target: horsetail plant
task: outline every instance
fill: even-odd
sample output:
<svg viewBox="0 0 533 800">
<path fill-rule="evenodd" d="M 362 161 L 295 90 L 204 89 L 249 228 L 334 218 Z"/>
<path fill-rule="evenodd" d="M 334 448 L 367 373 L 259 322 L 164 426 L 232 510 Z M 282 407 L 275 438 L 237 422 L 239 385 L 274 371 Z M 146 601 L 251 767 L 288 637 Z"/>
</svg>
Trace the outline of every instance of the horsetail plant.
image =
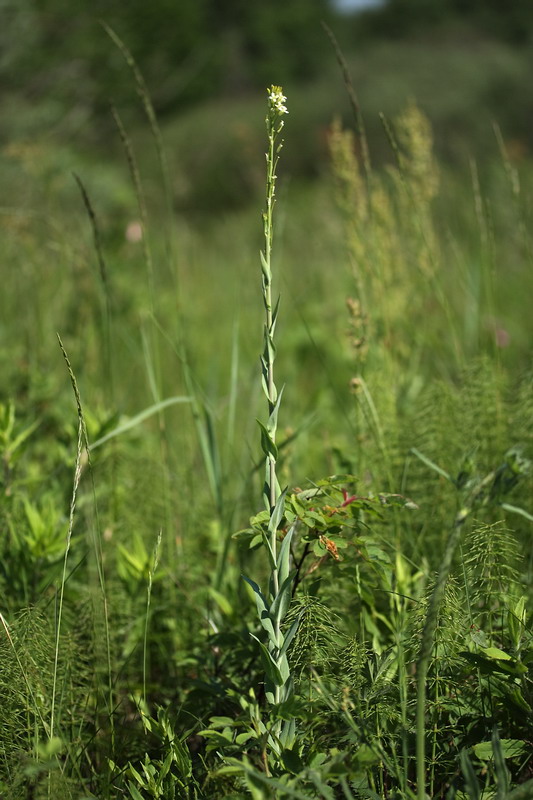
<svg viewBox="0 0 533 800">
<path fill-rule="evenodd" d="M 262 289 L 265 312 L 264 346 L 261 358 L 262 387 L 267 400 L 268 418 L 266 425 L 260 422 L 262 450 L 265 456 L 265 477 L 263 494 L 266 510 L 263 515 L 264 524 L 259 533 L 269 558 L 270 572 L 269 588 L 266 597 L 255 582 L 243 576 L 254 592 L 260 622 L 267 635 L 267 646 L 254 636 L 259 643 L 265 674 L 266 701 L 276 707 L 290 699 L 294 690 L 287 655 L 288 648 L 298 626 L 297 619 L 286 633 L 282 634 L 282 624 L 290 604 L 294 574 L 290 568 L 290 545 L 295 528 L 293 524 L 286 533 L 278 551 L 278 533 L 284 516 L 286 489 L 281 491 L 276 472 L 278 449 L 276 445 L 277 420 L 283 389 L 278 392 L 274 378 L 274 365 L 276 353 L 274 337 L 279 307 L 279 296 L 274 305 L 272 298 L 272 275 L 271 260 L 273 237 L 273 213 L 275 204 L 276 172 L 283 143 L 279 137 L 284 125 L 284 115 L 288 113 L 281 87 L 273 86 L 269 89 L 266 123 L 268 141 L 266 191 L 266 209 L 263 214 L 264 236 L 264 249 L 261 253 Z M 263 751 L 265 770 L 269 773 L 267 749 L 278 756 L 283 749 L 292 747 L 295 737 L 295 720 L 284 715 L 284 722 L 278 720 L 268 729 L 262 725 L 265 745 Z"/>
</svg>

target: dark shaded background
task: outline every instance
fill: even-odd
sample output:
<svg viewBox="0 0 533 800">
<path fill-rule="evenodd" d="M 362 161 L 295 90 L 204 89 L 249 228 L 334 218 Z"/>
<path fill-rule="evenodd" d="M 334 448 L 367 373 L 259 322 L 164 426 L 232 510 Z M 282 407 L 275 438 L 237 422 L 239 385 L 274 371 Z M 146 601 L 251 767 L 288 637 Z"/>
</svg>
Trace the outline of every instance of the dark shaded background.
<svg viewBox="0 0 533 800">
<path fill-rule="evenodd" d="M 451 164 L 460 161 L 461 170 L 472 151 L 480 161 L 495 154 L 494 121 L 500 126 L 512 156 L 527 158 L 533 146 L 533 4 L 527 0 L 510 0 L 504 5 L 494 0 L 393 0 L 359 13 L 341 13 L 329 0 L 318 0 L 140 0 L 3 0 L 0 13 L 0 147 L 36 138 L 106 157 L 112 142 L 120 146 L 109 106 L 117 106 L 129 134 L 146 125 L 132 74 L 102 23 L 112 28 L 132 54 L 145 78 L 158 118 L 189 171 L 188 189 L 176 189 L 176 205 L 214 210 L 220 205 L 249 202 L 256 180 L 253 168 L 261 154 L 264 87 L 279 82 L 291 95 L 291 135 L 283 162 L 292 177 L 312 178 L 320 174 L 327 157 L 327 128 L 336 113 L 352 124 L 350 108 L 333 51 L 320 23 L 324 21 L 333 29 L 349 65 L 367 122 L 376 163 L 391 155 L 379 118 L 380 110 L 392 118 L 413 97 L 433 123 L 437 156 Z"/>
</svg>

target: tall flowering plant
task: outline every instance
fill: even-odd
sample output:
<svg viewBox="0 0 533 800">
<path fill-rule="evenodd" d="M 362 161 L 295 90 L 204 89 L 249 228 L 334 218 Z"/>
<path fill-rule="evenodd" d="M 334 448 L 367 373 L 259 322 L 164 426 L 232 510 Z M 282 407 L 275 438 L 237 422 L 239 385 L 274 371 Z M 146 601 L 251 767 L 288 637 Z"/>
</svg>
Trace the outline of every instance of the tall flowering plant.
<svg viewBox="0 0 533 800">
<path fill-rule="evenodd" d="M 260 623 L 266 633 L 266 644 L 254 636 L 260 648 L 265 674 L 266 697 L 270 704 L 276 706 L 287 701 L 292 696 L 293 686 L 287 654 L 289 646 L 297 630 L 298 622 L 294 622 L 287 632 L 282 633 L 282 625 L 290 604 L 294 574 L 291 568 L 290 546 L 296 525 L 291 526 L 279 544 L 281 522 L 284 518 L 286 490 L 281 491 L 276 472 L 278 453 L 276 438 L 278 415 L 283 390 L 278 391 L 274 378 L 274 367 L 276 352 L 274 337 L 279 308 L 279 297 L 273 304 L 272 293 L 272 265 L 273 219 L 278 164 L 283 143 L 280 137 L 284 124 L 284 117 L 288 112 L 285 97 L 280 86 L 272 86 L 268 93 L 268 109 L 266 119 L 268 150 L 266 154 L 266 208 L 263 214 L 264 248 L 260 255 L 263 299 L 265 312 L 264 343 L 261 358 L 262 387 L 267 400 L 268 415 L 266 423 L 259 422 L 261 433 L 261 444 L 265 457 L 265 477 L 263 491 L 266 523 L 262 528 L 262 539 L 269 559 L 270 575 L 268 591 L 264 594 L 256 582 L 244 576 L 254 593 Z M 294 742 L 295 720 L 276 721 L 267 732 L 269 748 L 278 754 L 282 748 L 290 748 Z"/>
</svg>

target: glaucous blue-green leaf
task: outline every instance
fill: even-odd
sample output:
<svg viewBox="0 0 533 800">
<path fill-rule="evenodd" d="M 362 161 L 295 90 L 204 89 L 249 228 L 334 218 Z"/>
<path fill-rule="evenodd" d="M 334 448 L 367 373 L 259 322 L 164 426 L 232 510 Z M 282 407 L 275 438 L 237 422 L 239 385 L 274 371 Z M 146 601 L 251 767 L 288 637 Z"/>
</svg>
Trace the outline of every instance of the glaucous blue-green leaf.
<svg viewBox="0 0 533 800">
<path fill-rule="evenodd" d="M 260 427 L 261 435 L 261 446 L 263 451 L 266 456 L 271 456 L 275 459 L 279 458 L 278 457 L 278 450 L 276 445 L 272 439 L 270 434 L 264 424 L 258 420 L 257 421 Z"/>
<path fill-rule="evenodd" d="M 271 514 L 268 526 L 268 531 L 272 534 L 277 531 L 284 514 L 285 500 L 287 492 L 287 489 L 282 491 L 277 500 L 274 508 Z"/>
<path fill-rule="evenodd" d="M 263 668 L 268 678 L 274 686 L 281 686 L 285 682 L 282 676 L 279 668 L 266 646 L 253 634 L 249 634 L 259 643 L 262 658 Z"/>
</svg>

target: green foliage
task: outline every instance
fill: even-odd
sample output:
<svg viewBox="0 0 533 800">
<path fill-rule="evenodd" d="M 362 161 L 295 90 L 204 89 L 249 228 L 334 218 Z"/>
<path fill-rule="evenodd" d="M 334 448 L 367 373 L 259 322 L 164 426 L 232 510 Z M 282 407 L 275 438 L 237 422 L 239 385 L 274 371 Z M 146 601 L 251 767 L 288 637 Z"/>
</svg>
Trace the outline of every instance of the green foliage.
<svg viewBox="0 0 533 800">
<path fill-rule="evenodd" d="M 437 164 L 429 121 L 412 102 L 386 128 L 394 166 L 373 170 L 360 137 L 335 124 L 330 136 L 336 182 L 277 194 L 289 214 L 272 218 L 284 97 L 276 86 L 270 91 L 267 199 L 260 270 L 265 321 L 261 346 L 261 298 L 249 278 L 250 253 L 256 248 L 257 214 L 241 213 L 195 224 L 174 213 L 161 134 L 141 75 L 135 76 L 165 186 L 160 194 L 147 147 L 120 129 L 136 197 L 128 190 L 82 189 L 82 204 L 66 193 L 56 206 L 54 175 L 45 177 L 38 150 L 18 150 L 46 221 L 6 212 L 0 219 L 12 268 L 5 271 L 0 325 L 9 345 L 2 351 L 0 425 L 0 794 L 15 798 L 277 798 L 376 798 L 525 796 L 531 771 L 533 634 L 531 623 L 531 525 L 532 393 L 527 365 L 530 263 L 527 195 L 511 162 L 504 161 L 490 204 L 474 180 L 474 214 L 446 225 L 472 201 L 470 186 L 446 196 L 447 171 Z M 284 24 L 294 13 L 306 28 L 309 4 L 275 5 L 248 22 L 279 55 L 280 70 L 296 70 L 298 47 L 286 53 Z M 195 34 L 207 5 L 169 7 L 164 43 Z M 152 39 L 119 29 L 140 64 L 157 58 Z M 132 5 L 131 25 L 154 25 L 154 12 Z M 179 13 L 193 16 L 188 32 L 170 24 Z M 283 298 L 278 304 L 272 284 L 279 274 Z"/>
<path fill-rule="evenodd" d="M 142 67 L 153 90 L 155 106 L 162 112 L 192 103 L 217 93 L 263 86 L 271 76 L 276 63 L 278 81 L 315 74 L 326 48 L 320 30 L 320 19 L 329 15 L 325 0 L 300 0 L 289 5 L 278 1 L 257 8 L 238 0 L 221 5 L 215 1 L 182 0 L 178 3 L 161 0 L 150 5 L 134 0 L 126 7 L 118 1 L 96 0 L 89 8 L 85 3 L 70 4 L 62 0 L 50 0 L 42 7 L 27 0 L 19 2 L 4 0 L 2 7 L 4 21 L 0 72 L 8 90 L 18 89 L 22 83 L 33 98 L 44 99 L 54 85 L 54 102 L 65 108 L 76 93 L 81 102 L 76 113 L 82 120 L 88 112 L 104 112 L 110 97 L 117 103 L 130 102 L 131 84 L 101 25 L 102 20 L 126 42 L 135 59 Z"/>
</svg>

